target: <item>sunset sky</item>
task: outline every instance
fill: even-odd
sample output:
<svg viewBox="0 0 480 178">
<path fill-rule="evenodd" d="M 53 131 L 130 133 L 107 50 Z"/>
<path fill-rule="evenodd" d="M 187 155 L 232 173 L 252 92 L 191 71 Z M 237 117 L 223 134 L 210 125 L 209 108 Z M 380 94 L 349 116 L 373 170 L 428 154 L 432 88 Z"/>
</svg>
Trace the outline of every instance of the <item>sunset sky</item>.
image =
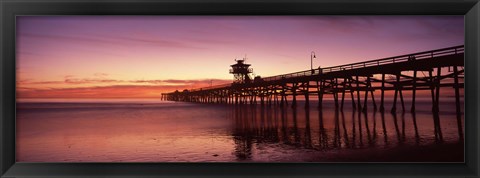
<svg viewBox="0 0 480 178">
<path fill-rule="evenodd" d="M 159 97 L 162 92 L 202 87 L 232 82 L 233 77 L 228 71 L 235 58 L 240 59 L 246 55 L 256 75 L 264 77 L 310 69 L 310 52 L 315 51 L 317 59 L 313 62 L 315 69 L 319 66 L 325 67 L 381 58 L 464 44 L 464 16 L 33 16 L 17 17 L 17 98 L 144 98 Z"/>
</svg>

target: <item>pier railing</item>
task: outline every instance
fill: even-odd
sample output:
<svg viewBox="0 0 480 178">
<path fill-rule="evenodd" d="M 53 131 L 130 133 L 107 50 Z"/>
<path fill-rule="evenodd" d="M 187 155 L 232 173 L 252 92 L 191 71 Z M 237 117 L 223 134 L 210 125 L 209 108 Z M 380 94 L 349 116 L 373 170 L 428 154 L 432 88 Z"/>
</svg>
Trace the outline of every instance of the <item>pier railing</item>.
<svg viewBox="0 0 480 178">
<path fill-rule="evenodd" d="M 335 72 L 339 71 L 356 69 L 375 66 L 405 62 L 411 60 L 418 60 L 449 55 L 456 54 L 464 53 L 464 45 L 457 46 L 446 48 L 428 51 L 404 55 L 385 58 L 367 61 L 336 66 L 316 69 L 297 72 L 268 77 L 262 78 L 265 81 L 273 81 L 290 78 L 304 77 L 308 76 L 317 75 L 321 73 Z"/>
<path fill-rule="evenodd" d="M 233 84 L 229 83 L 227 84 L 223 84 L 207 87 L 206 87 L 195 89 L 189 90 L 192 92 L 205 90 L 209 90 L 223 88 L 229 87 Z"/>
</svg>

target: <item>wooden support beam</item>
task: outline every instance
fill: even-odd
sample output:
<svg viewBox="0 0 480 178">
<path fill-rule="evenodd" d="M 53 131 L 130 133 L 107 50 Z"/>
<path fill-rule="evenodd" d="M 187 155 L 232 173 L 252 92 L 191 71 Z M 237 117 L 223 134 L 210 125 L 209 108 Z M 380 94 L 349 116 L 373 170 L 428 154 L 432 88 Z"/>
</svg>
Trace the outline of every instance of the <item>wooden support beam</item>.
<svg viewBox="0 0 480 178">
<path fill-rule="evenodd" d="M 296 93 L 297 87 L 297 83 L 293 83 L 292 92 L 293 97 L 292 104 L 292 108 L 296 108 L 296 103 L 297 105 L 296 98 Z"/>
<path fill-rule="evenodd" d="M 377 107 L 374 94 L 374 90 L 370 90 L 371 94 L 372 102 L 374 107 L 374 111 L 377 111 Z M 372 87 L 372 86 L 370 81 L 370 79 L 368 84 L 371 89 Z"/>
<path fill-rule="evenodd" d="M 280 105 L 281 106 L 283 106 L 285 101 L 284 102 L 285 98 L 285 89 L 286 91 L 285 87 L 286 89 L 285 84 L 282 84 L 281 98 Z"/>
<path fill-rule="evenodd" d="M 307 81 L 304 85 L 305 99 L 305 108 L 309 108 L 309 91 L 308 93 L 309 89 L 309 83 L 311 82 Z"/>
<path fill-rule="evenodd" d="M 335 83 L 332 78 L 331 84 L 332 82 L 332 92 L 334 99 L 335 104 L 335 108 L 338 109 L 339 105 L 338 102 L 338 91 L 337 93 L 338 87 L 338 78 L 335 78 Z"/>
<path fill-rule="evenodd" d="M 356 109 L 355 99 L 354 97 L 354 93 L 352 85 L 352 78 L 350 78 L 352 77 L 348 78 L 349 82 L 349 87 L 351 98 L 352 104 L 352 108 L 355 109 Z"/>
<path fill-rule="evenodd" d="M 351 112 L 352 114 L 351 119 L 352 117 L 352 123 L 351 121 L 352 125 L 352 147 L 355 147 L 356 143 L 356 122 L 355 118 L 356 112 Z"/>
<path fill-rule="evenodd" d="M 359 77 L 357 74 L 356 79 L 357 97 L 357 102 L 359 111 L 360 111 L 362 107 L 361 104 L 360 94 L 359 85 L 360 81 L 359 83 Z"/>
<path fill-rule="evenodd" d="M 277 91 L 278 90 L 274 89 L 274 95 L 273 93 L 274 99 L 274 104 L 277 105 L 278 105 Z"/>
<path fill-rule="evenodd" d="M 439 112 L 439 101 L 440 89 L 440 85 L 441 69 L 442 68 L 438 67 L 437 72 L 436 88 L 436 99 L 434 107 L 435 105 L 435 112 Z"/>
<path fill-rule="evenodd" d="M 412 99 L 411 112 L 415 112 L 416 95 L 416 91 L 417 83 L 416 84 L 417 78 L 417 70 L 414 70 L 413 72 L 412 85 L 413 89 L 412 90 Z"/>
<path fill-rule="evenodd" d="M 271 106 L 272 106 L 273 102 L 273 97 L 271 89 L 269 89 L 268 94 L 268 105 Z"/>
<path fill-rule="evenodd" d="M 259 93 L 260 97 L 260 102 L 261 106 L 264 106 L 265 104 L 265 94 L 264 87 L 260 87 Z"/>
<path fill-rule="evenodd" d="M 402 112 L 405 112 L 405 107 L 403 94 L 402 90 L 402 86 L 400 84 L 399 89 L 399 91 L 400 99 L 402 107 Z"/>
<path fill-rule="evenodd" d="M 434 112 L 435 108 L 435 100 L 434 85 L 434 78 L 432 72 L 433 71 L 429 71 L 430 85 L 431 94 L 432 102 L 432 112 Z"/>
<path fill-rule="evenodd" d="M 361 111 L 365 112 L 367 111 L 367 107 L 368 95 L 368 90 L 365 90 L 364 103 L 363 110 Z M 370 76 L 367 77 L 366 85 L 367 89 L 370 87 L 369 84 L 370 80 Z"/>
<path fill-rule="evenodd" d="M 395 113 L 396 111 L 397 98 L 398 92 L 398 86 L 399 88 L 398 84 L 400 80 L 400 75 L 398 74 L 396 74 L 396 81 L 398 81 L 394 84 L 395 88 L 394 97 L 393 105 L 391 111 L 391 113 Z"/>
<path fill-rule="evenodd" d="M 458 134 L 460 138 L 460 140 L 463 140 L 463 130 L 461 118 L 460 101 L 460 97 L 458 83 L 459 83 L 458 78 L 458 71 L 457 66 L 453 66 L 454 75 L 454 79 L 455 87 L 454 85 L 455 93 L 456 108 L 457 124 Z"/>
<path fill-rule="evenodd" d="M 239 98 L 238 93 L 235 93 L 235 104 L 239 104 L 238 103 Z"/>
<path fill-rule="evenodd" d="M 342 94 L 341 107 L 339 107 L 343 110 L 345 95 L 346 86 L 346 82 L 347 78 L 345 76 L 343 79 Z"/>
<path fill-rule="evenodd" d="M 285 98 L 285 103 L 287 107 L 288 105 L 288 101 L 286 92 L 284 96 Z"/>
<path fill-rule="evenodd" d="M 319 101 L 318 108 L 322 109 L 320 108 L 322 108 L 323 100 L 324 89 L 325 85 L 325 81 L 322 79 L 320 83 L 320 86 L 317 80 L 318 94 L 318 103 Z"/>
<path fill-rule="evenodd" d="M 254 97 L 255 99 L 255 88 L 251 88 L 249 89 L 251 94 L 250 99 L 250 104 L 254 104 L 254 99 L 255 101 Z"/>
</svg>

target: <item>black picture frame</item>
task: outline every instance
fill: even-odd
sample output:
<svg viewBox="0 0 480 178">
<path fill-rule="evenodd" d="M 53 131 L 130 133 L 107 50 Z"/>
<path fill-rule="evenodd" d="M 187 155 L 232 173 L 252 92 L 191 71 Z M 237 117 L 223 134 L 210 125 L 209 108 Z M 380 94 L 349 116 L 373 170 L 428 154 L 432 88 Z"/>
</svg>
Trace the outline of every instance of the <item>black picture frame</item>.
<svg viewBox="0 0 480 178">
<path fill-rule="evenodd" d="M 1 43 L 0 50 L 1 58 L 0 89 L 1 114 L 0 125 L 0 177 L 100 177 L 104 176 L 139 177 L 278 177 L 325 177 L 340 176 L 347 177 L 360 176 L 367 177 L 376 176 L 453 177 L 479 177 L 479 171 L 479 110 L 479 90 L 480 30 L 480 5 L 479 0 L 344 0 L 206 0 L 106 0 L 102 1 L 82 0 L 0 0 L 1 23 Z M 465 15 L 465 159 L 465 163 L 309 163 L 15 163 L 15 83 L 15 17 L 22 15 Z"/>
</svg>

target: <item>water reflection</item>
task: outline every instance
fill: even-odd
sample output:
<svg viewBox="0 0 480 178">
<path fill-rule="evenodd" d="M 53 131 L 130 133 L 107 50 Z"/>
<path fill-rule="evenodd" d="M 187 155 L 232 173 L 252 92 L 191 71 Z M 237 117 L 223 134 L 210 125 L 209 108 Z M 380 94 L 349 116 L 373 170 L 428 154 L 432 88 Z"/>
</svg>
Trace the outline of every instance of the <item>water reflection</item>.
<svg viewBox="0 0 480 178">
<path fill-rule="evenodd" d="M 320 130 L 319 132 L 320 148 L 325 149 L 329 148 L 328 147 L 328 136 L 325 128 L 324 125 L 323 113 L 321 109 L 319 112 L 319 126 Z"/>
<path fill-rule="evenodd" d="M 384 138 L 384 144 L 387 145 L 388 145 L 388 139 L 386 126 L 385 121 L 385 112 L 381 112 L 380 116 L 381 114 L 382 126 Z"/>
<path fill-rule="evenodd" d="M 420 142 L 420 136 L 419 136 L 417 123 L 416 114 L 415 112 L 411 112 L 412 116 L 413 124 L 415 132 L 415 143 L 418 145 Z"/>
<path fill-rule="evenodd" d="M 442 130 L 440 124 L 440 117 L 438 113 L 434 113 L 433 116 L 435 132 L 434 134 L 435 136 L 435 141 L 438 142 L 443 142 L 443 137 Z"/>
<path fill-rule="evenodd" d="M 405 145 L 429 145 L 445 142 L 445 131 L 448 131 L 448 142 L 455 143 L 461 141 L 461 135 L 458 135 L 457 128 L 442 128 L 440 122 L 456 126 L 455 114 L 442 116 L 438 114 L 416 112 L 408 113 L 389 113 L 373 111 L 369 112 L 361 112 L 354 109 L 350 111 L 345 111 L 338 109 L 313 109 L 309 108 L 301 109 L 282 106 L 237 105 L 232 108 L 235 124 L 234 123 L 235 154 L 238 160 L 248 160 L 252 158 L 252 147 L 256 144 L 268 144 L 281 147 L 288 147 L 306 149 L 315 151 L 348 150 L 363 148 L 393 148 Z M 378 115 L 380 120 L 377 121 Z"/>
<path fill-rule="evenodd" d="M 364 113 L 345 105 L 343 110 L 335 110 L 333 102 L 326 103 L 321 111 L 315 106 L 308 108 L 300 107 L 296 108 L 264 105 L 209 105 L 190 103 L 158 103 L 148 104 L 126 103 L 26 103 L 18 105 L 16 157 L 18 162 L 177 162 L 192 161 L 196 162 L 241 161 L 267 162 L 346 161 L 393 161 L 397 160 L 410 161 L 463 161 L 463 140 L 459 132 L 463 132 L 462 127 L 458 127 L 458 116 L 455 112 L 449 111 L 451 104 L 445 103 L 445 109 L 436 115 L 431 114 L 430 102 L 418 103 L 415 113 L 402 113 L 376 112 L 373 108 Z M 400 156 L 392 158 L 392 154 Z M 428 153 L 432 157 L 424 157 Z"/>
</svg>

